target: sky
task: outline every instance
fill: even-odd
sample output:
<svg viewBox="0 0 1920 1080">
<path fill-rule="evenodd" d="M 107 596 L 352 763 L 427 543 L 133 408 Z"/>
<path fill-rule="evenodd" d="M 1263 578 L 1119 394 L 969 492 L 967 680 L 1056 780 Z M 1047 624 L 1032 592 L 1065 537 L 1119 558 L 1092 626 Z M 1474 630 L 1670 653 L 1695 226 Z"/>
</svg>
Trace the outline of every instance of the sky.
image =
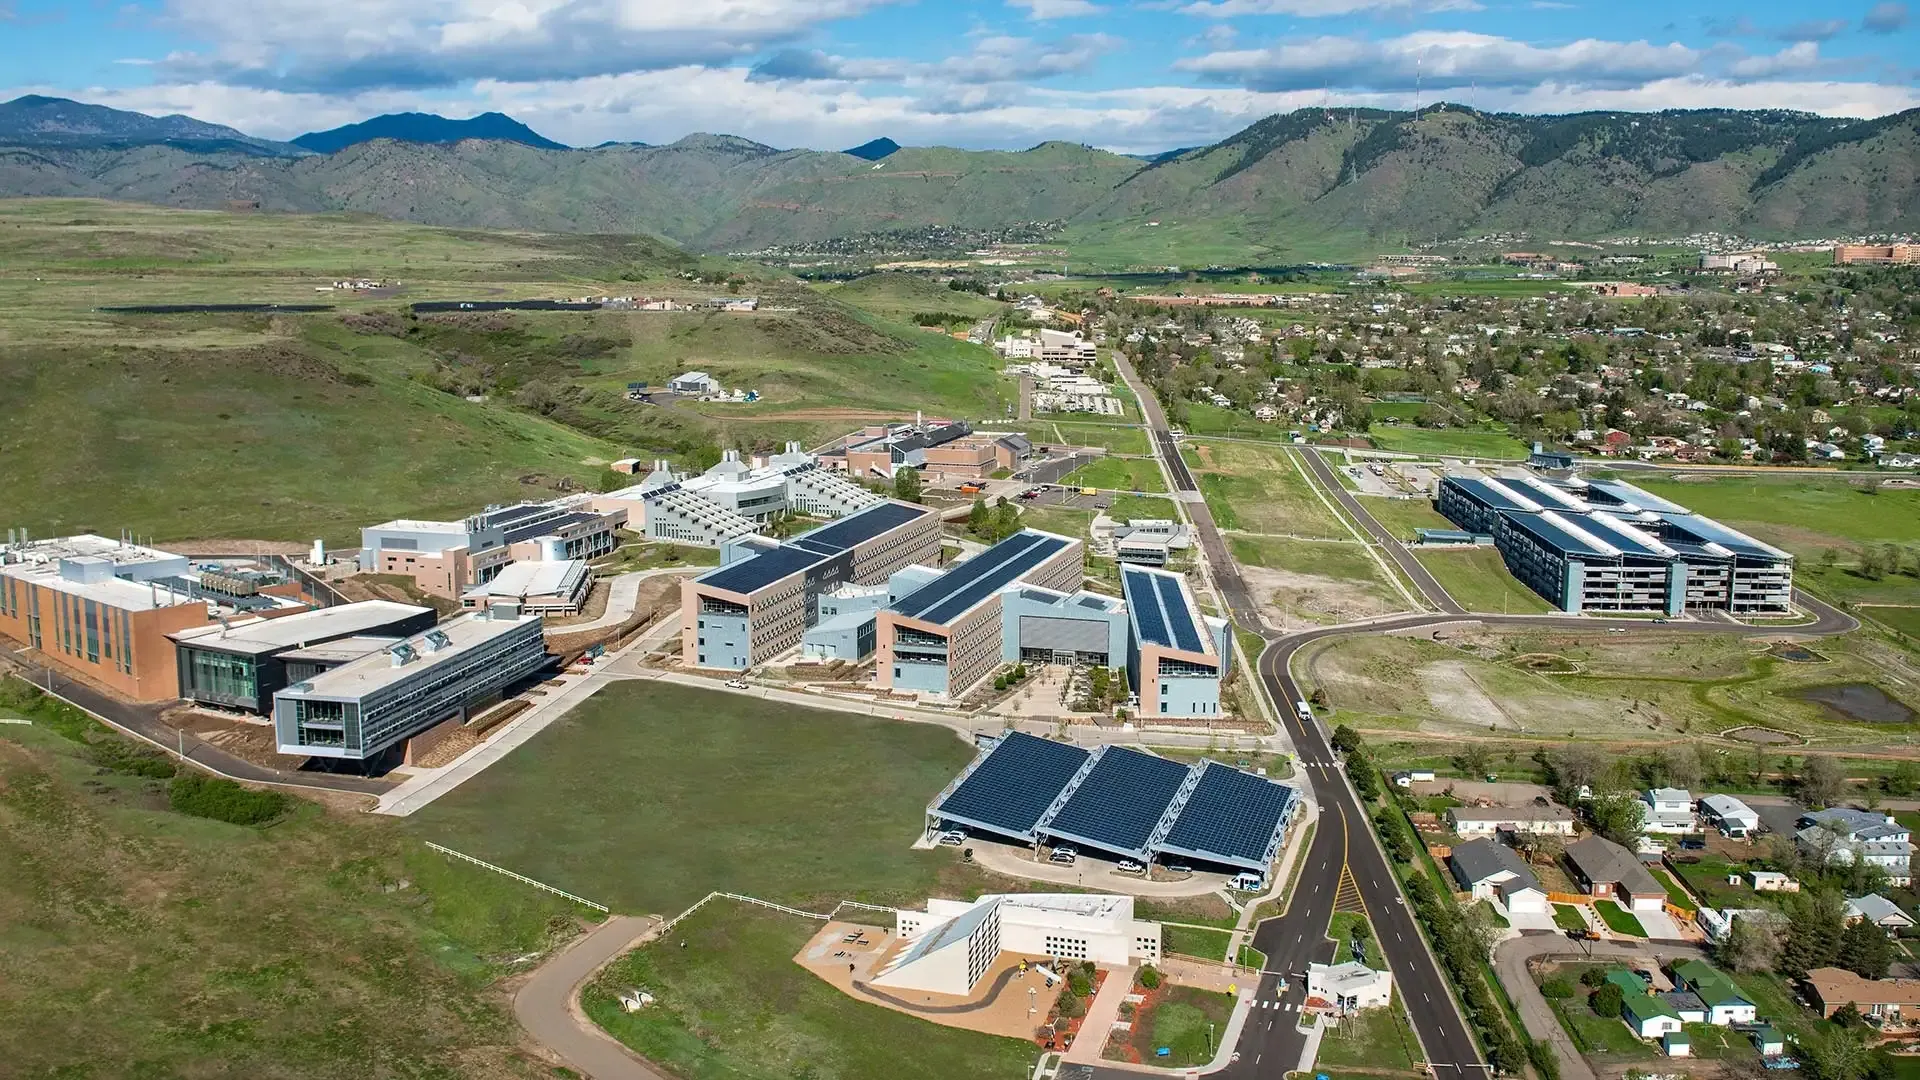
<svg viewBox="0 0 1920 1080">
<path fill-rule="evenodd" d="M 157 114 L 178 112 L 279 140 L 393 111 L 421 110 L 460 118 L 497 109 L 564 143 L 671 142 L 693 132 L 731 133 L 783 148 L 841 149 L 884 135 L 904 144 L 1020 149 L 1054 138 L 1141 154 L 1216 141 L 1267 115 L 1309 106 L 1409 108 L 1444 100 L 1490 111 L 1541 112 L 1709 107 L 1784 108 L 1838 116 L 1876 116 L 1920 106 L 1920 14 L 1903 0 L 1683 0 L 734 0 L 0 0 L 0 100 L 35 92 Z"/>
</svg>

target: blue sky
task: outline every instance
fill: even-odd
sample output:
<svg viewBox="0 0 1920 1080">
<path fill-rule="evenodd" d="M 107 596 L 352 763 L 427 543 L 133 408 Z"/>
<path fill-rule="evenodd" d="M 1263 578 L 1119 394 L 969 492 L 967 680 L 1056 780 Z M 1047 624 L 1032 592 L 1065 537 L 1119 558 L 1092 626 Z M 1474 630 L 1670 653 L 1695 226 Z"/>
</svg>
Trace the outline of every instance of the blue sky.
<svg viewBox="0 0 1920 1080">
<path fill-rule="evenodd" d="M 1560 112 L 1602 108 L 1773 107 L 1866 117 L 1920 106 L 1920 26 L 1904 1 L 1656 3 L 1628 0 L 481 0 L 0 0 L 0 99 L 41 92 L 149 112 L 180 112 L 277 139 L 407 108 L 460 116 L 497 108 L 573 145 L 620 139 L 667 143 L 693 131 L 729 132 L 783 147 L 843 148 L 884 134 L 904 143 L 1020 149 L 1056 137 L 1137 153 L 1214 141 L 1272 112 L 1326 104 L 1405 108 L 1445 99 L 1489 110 Z"/>
</svg>

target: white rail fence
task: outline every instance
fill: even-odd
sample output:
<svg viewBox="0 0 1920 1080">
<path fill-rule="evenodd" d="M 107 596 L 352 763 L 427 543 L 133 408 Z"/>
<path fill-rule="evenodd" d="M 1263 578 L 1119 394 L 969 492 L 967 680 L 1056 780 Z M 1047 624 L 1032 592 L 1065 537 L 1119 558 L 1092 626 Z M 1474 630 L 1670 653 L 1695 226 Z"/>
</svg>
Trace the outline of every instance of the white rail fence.
<svg viewBox="0 0 1920 1080">
<path fill-rule="evenodd" d="M 537 880 L 444 846 L 428 841 L 423 841 L 428 848 L 449 857 L 461 860 L 604 913 L 611 912 L 608 907 Z"/>
</svg>

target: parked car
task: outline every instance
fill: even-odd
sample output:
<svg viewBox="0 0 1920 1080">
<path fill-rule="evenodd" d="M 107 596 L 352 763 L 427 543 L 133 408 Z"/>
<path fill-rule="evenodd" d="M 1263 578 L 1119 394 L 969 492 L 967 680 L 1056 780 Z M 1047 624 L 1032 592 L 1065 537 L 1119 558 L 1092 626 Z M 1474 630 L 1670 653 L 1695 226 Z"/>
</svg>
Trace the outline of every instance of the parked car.
<svg viewBox="0 0 1920 1080">
<path fill-rule="evenodd" d="M 958 846 L 964 843 L 966 839 L 966 832 L 959 830 L 948 830 L 939 834 L 936 841 L 943 846 Z"/>
<path fill-rule="evenodd" d="M 1146 868 L 1144 864 L 1134 860 L 1121 860 L 1116 867 L 1118 873 L 1134 875 L 1140 875 L 1145 874 Z"/>
<path fill-rule="evenodd" d="M 1056 864 L 1065 865 L 1073 865 L 1077 857 L 1077 851 L 1070 847 L 1059 847 L 1054 849 L 1049 856 L 1049 861 Z"/>
<path fill-rule="evenodd" d="M 741 690 L 750 689 L 749 685 L 744 679 L 732 679 L 726 681 L 724 685 L 729 688 Z"/>
</svg>

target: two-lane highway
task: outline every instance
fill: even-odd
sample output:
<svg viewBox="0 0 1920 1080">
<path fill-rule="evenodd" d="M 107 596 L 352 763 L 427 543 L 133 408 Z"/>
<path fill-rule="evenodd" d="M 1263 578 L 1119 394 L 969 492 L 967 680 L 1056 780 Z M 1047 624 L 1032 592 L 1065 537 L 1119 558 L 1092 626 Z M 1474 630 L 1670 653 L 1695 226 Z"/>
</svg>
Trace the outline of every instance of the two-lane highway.
<svg viewBox="0 0 1920 1080">
<path fill-rule="evenodd" d="M 1393 534 L 1372 517 L 1342 483 L 1317 449 L 1308 448 L 1301 452 L 1309 469 L 1349 516 L 1371 535 L 1374 540 L 1436 609 L 1451 614 L 1459 614 L 1465 611 Z"/>
</svg>

